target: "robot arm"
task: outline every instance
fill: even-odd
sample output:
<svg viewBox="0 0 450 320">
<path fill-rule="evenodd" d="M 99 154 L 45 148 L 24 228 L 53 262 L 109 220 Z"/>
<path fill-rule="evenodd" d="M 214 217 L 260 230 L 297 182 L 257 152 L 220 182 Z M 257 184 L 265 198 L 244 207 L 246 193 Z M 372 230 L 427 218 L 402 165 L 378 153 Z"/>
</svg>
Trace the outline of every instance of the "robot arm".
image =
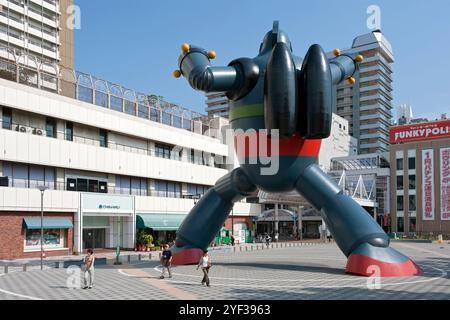
<svg viewBox="0 0 450 320">
<path fill-rule="evenodd" d="M 340 50 L 336 48 L 333 52 L 336 58 L 329 60 L 332 77 L 332 81 L 334 85 L 336 85 L 347 79 L 352 86 L 356 81 L 353 76 L 357 70 L 358 66 L 364 59 L 362 55 L 357 55 L 353 57 L 349 55 L 341 55 Z"/>
<path fill-rule="evenodd" d="M 185 76 L 192 88 L 206 92 L 227 92 L 235 90 L 240 87 L 240 77 L 239 72 L 234 66 L 222 67 L 211 67 L 210 60 L 216 58 L 216 53 L 212 51 L 207 52 L 202 48 L 191 46 L 187 44 L 182 44 L 182 53 L 179 59 L 179 70 L 176 70 L 173 75 L 177 78 L 181 77 L 181 75 Z"/>
</svg>

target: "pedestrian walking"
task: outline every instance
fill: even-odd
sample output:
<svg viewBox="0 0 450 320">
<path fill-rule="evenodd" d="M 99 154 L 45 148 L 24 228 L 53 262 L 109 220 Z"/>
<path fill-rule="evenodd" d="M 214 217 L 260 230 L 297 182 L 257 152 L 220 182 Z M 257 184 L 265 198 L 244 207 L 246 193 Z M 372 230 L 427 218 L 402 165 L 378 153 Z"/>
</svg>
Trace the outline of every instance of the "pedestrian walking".
<svg viewBox="0 0 450 320">
<path fill-rule="evenodd" d="M 162 269 L 162 273 L 160 277 L 160 279 L 164 279 L 164 277 L 166 269 L 167 269 L 169 276 L 169 278 L 172 278 L 171 269 L 172 253 L 170 249 L 168 244 L 165 244 L 164 247 L 164 251 L 162 252 L 161 261 Z"/>
<path fill-rule="evenodd" d="M 235 246 L 235 239 L 234 235 L 231 235 L 230 239 L 232 247 L 233 246 Z"/>
<path fill-rule="evenodd" d="M 210 286 L 209 271 L 212 265 L 212 261 L 210 256 L 208 252 L 208 250 L 204 250 L 203 255 L 200 259 L 197 267 L 197 271 L 201 266 L 204 275 L 201 283 L 204 285 L 206 284 L 209 288 Z"/>
<path fill-rule="evenodd" d="M 267 233 L 266 232 L 265 240 L 267 248 L 269 248 L 271 240 L 271 238 L 269 234 Z"/>
<path fill-rule="evenodd" d="M 95 258 L 94 253 L 92 249 L 87 250 L 87 255 L 84 262 L 85 267 L 84 274 L 84 285 L 85 285 L 83 289 L 92 289 L 94 282 L 94 273 L 95 269 L 94 268 L 95 262 Z"/>
</svg>

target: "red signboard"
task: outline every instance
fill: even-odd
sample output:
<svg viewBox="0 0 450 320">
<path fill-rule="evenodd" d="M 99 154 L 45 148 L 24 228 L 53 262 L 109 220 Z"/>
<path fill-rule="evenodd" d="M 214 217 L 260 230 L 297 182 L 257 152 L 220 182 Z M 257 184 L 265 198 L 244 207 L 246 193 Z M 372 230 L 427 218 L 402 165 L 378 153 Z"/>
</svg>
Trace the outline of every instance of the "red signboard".
<svg viewBox="0 0 450 320">
<path fill-rule="evenodd" d="M 427 123 L 422 123 L 413 125 L 397 126 L 390 128 L 390 142 L 393 144 L 397 143 L 415 141 L 437 139 L 448 137 L 450 137 L 450 120 L 444 120 L 442 121 L 433 122 Z"/>
</svg>

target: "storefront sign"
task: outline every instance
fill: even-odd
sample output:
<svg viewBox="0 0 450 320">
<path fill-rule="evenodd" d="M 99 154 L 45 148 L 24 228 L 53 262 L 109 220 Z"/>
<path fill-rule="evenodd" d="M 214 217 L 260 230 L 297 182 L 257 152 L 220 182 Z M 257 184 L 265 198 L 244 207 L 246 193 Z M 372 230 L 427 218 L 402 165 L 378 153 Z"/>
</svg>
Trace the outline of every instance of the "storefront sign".
<svg viewBox="0 0 450 320">
<path fill-rule="evenodd" d="M 434 179 L 433 156 L 433 149 L 423 150 L 422 154 L 423 182 L 422 192 L 423 216 L 423 220 L 434 220 L 435 218 L 434 209 L 435 211 L 434 202 Z"/>
<path fill-rule="evenodd" d="M 97 194 L 91 193 L 93 194 L 82 194 L 82 207 L 83 213 L 108 214 L 131 214 L 134 212 L 133 203 L 133 199 L 131 196 L 111 195 Z"/>
<path fill-rule="evenodd" d="M 440 170 L 441 202 L 441 220 L 450 220 L 450 148 L 442 148 L 440 151 L 440 166 L 441 170 Z"/>
<path fill-rule="evenodd" d="M 398 126 L 390 128 L 390 142 L 394 144 L 397 143 L 414 141 L 427 140 L 437 139 L 441 138 L 450 137 L 450 120 L 446 120 L 429 123 L 422 123 L 414 125 Z"/>
</svg>

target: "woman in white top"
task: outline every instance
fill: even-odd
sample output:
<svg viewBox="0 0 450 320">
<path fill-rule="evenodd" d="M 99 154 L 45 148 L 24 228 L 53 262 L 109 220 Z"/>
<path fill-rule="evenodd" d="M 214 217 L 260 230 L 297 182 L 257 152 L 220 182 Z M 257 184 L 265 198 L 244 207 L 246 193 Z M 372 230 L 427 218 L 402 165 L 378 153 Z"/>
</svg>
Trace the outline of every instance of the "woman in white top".
<svg viewBox="0 0 450 320">
<path fill-rule="evenodd" d="M 208 254 L 208 250 L 204 250 L 203 256 L 200 259 L 197 267 L 197 271 L 201 265 L 202 269 L 202 272 L 203 270 L 204 276 L 202 281 L 202 285 L 206 284 L 209 288 L 210 284 L 209 275 L 209 271 L 212 265 L 212 263 L 210 255 Z"/>
</svg>

